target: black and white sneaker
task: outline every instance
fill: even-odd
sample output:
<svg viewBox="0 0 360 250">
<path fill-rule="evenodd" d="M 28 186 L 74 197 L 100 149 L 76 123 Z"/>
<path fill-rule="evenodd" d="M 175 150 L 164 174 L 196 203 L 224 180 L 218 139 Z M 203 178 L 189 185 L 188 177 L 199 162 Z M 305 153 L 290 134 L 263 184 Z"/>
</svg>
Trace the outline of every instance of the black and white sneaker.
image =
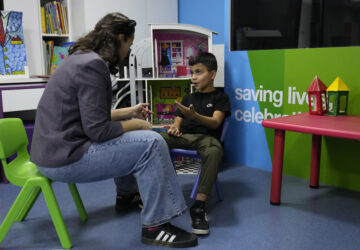
<svg viewBox="0 0 360 250">
<path fill-rule="evenodd" d="M 138 208 L 142 209 L 143 207 L 143 205 L 139 192 L 135 192 L 137 193 L 134 193 L 126 195 L 120 195 L 118 194 L 116 198 L 116 204 L 115 209 L 118 211 L 124 211 L 136 208 Z"/>
<path fill-rule="evenodd" d="M 146 228 L 142 228 L 142 236 L 141 241 L 145 244 L 170 247 L 177 248 L 184 248 L 198 245 L 197 236 L 188 232 L 169 223 L 164 224 L 159 226 L 153 230 Z"/>
<path fill-rule="evenodd" d="M 205 235 L 209 234 L 210 230 L 209 231 L 209 226 L 206 215 L 205 208 L 204 206 L 200 207 L 191 207 L 190 210 L 190 214 L 192 226 L 192 231 L 194 234 L 201 235 Z"/>
</svg>

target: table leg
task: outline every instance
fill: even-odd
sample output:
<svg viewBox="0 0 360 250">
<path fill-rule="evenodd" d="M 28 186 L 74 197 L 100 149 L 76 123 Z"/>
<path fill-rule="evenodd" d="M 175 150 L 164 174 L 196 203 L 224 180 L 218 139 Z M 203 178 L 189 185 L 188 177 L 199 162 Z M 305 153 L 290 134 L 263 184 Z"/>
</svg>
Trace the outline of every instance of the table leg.
<svg viewBox="0 0 360 250">
<path fill-rule="evenodd" d="M 318 135 L 312 135 L 312 142 L 311 161 L 310 180 L 310 187 L 313 188 L 318 188 L 319 186 L 319 174 L 320 168 L 321 148 L 321 142 L 322 136 Z"/>
<path fill-rule="evenodd" d="M 271 182 L 271 186 L 270 203 L 273 205 L 280 205 L 281 194 L 282 174 L 283 163 L 284 149 L 285 135 L 285 131 L 276 129 L 275 132 L 274 144 L 273 161 L 272 178 Z"/>
</svg>

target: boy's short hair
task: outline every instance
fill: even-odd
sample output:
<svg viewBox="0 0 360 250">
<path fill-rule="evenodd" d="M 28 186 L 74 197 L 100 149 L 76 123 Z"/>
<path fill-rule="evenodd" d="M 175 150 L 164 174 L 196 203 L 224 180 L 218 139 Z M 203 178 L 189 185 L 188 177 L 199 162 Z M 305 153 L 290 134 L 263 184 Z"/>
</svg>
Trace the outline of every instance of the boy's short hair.
<svg viewBox="0 0 360 250">
<path fill-rule="evenodd" d="M 208 52 L 204 52 L 200 51 L 197 55 L 191 57 L 189 61 L 189 65 L 192 66 L 196 64 L 201 63 L 206 66 L 209 72 L 210 71 L 214 70 L 217 71 L 217 62 L 216 58 L 213 54 Z"/>
</svg>

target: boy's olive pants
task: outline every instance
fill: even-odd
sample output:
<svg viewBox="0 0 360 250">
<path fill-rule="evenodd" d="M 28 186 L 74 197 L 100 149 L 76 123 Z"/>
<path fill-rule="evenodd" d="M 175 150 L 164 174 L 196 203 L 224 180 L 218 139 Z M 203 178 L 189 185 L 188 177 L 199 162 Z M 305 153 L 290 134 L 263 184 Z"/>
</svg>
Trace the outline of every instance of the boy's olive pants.
<svg viewBox="0 0 360 250">
<path fill-rule="evenodd" d="M 184 134 L 179 137 L 177 137 L 170 135 L 166 132 L 160 132 L 170 148 L 178 148 L 192 150 L 196 150 L 201 157 L 202 161 L 202 166 L 198 184 L 198 188 L 197 192 L 203 194 L 210 195 L 215 181 L 217 176 L 218 170 L 222 160 L 223 156 L 223 148 L 219 140 L 215 137 L 203 134 Z"/>
</svg>

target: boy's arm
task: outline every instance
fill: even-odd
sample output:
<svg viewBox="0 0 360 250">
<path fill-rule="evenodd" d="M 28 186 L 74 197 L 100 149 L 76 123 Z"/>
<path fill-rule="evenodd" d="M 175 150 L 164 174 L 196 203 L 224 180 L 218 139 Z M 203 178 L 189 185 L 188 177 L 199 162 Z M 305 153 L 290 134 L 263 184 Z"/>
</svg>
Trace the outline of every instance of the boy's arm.
<svg viewBox="0 0 360 250">
<path fill-rule="evenodd" d="M 182 114 L 190 119 L 194 120 L 200 124 L 210 129 L 216 129 L 221 125 L 225 118 L 225 112 L 217 110 L 215 111 L 214 112 L 212 117 L 205 116 L 200 114 L 196 112 L 192 104 L 191 104 L 187 107 L 176 101 L 176 105 L 178 109 L 182 112 Z"/>
<path fill-rule="evenodd" d="M 170 125 L 164 126 L 164 127 L 168 129 L 168 134 L 178 137 L 182 135 L 182 133 L 180 131 L 180 127 L 183 120 L 184 119 L 178 116 L 175 119 L 174 123 Z"/>
</svg>

